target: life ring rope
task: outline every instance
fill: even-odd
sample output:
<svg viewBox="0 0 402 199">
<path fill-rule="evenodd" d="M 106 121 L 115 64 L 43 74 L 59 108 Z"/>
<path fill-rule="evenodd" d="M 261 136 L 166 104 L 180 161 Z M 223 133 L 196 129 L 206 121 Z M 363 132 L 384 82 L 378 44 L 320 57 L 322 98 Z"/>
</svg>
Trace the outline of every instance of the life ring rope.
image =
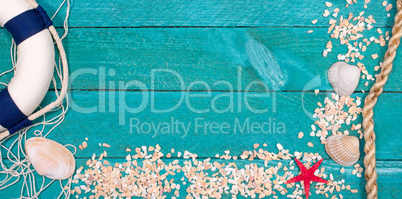
<svg viewBox="0 0 402 199">
<path fill-rule="evenodd" d="M 19 44 L 31 36 L 45 29 L 48 29 L 53 38 L 58 50 L 63 70 L 63 76 L 61 84 L 62 85 L 60 94 L 55 101 L 26 117 L 20 110 L 15 110 L 16 107 L 8 92 L 7 87 L 0 96 L 0 100 L 3 104 L 3 108 L 7 106 L 7 110 L 14 109 L 11 111 L 13 115 L 0 116 L 0 123 L 3 119 L 2 125 L 3 124 L 8 122 L 4 120 L 15 119 L 12 121 L 20 121 L 16 124 L 8 125 L 3 126 L 8 129 L 0 134 L 0 140 L 13 134 L 24 128 L 28 127 L 32 125 L 32 121 L 40 117 L 58 107 L 62 104 L 67 94 L 68 80 L 68 66 L 67 57 L 60 37 L 44 9 L 32 0 L 26 0 L 27 3 L 31 5 L 34 9 L 22 13 L 9 21 L 4 25 L 6 29 L 10 31 L 17 45 Z M 29 30 L 20 30 L 16 24 L 19 23 L 29 23 Z M 2 110 L 2 104 L 0 104 L 0 110 Z"/>
</svg>

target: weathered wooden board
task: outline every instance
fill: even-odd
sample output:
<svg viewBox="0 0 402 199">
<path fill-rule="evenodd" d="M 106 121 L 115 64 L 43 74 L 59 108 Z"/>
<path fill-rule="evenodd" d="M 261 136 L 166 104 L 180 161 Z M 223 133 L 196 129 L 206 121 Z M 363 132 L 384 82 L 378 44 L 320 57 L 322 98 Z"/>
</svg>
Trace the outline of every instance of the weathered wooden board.
<svg viewBox="0 0 402 199">
<path fill-rule="evenodd" d="M 393 23 L 393 18 L 395 11 L 395 6 L 391 11 L 392 17 L 387 17 L 385 7 L 381 6 L 382 1 L 371 1 L 366 9 L 363 8 L 365 1 L 359 1 L 345 9 L 346 1 L 342 0 L 330 1 L 334 4 L 330 9 L 324 5 L 327 0 L 307 0 L 303 1 L 293 0 L 278 0 L 274 1 L 258 0 L 249 1 L 239 0 L 180 0 L 156 1 L 139 0 L 128 2 L 124 0 L 115 0 L 111 1 L 72 1 L 71 8 L 71 16 L 69 21 L 71 27 L 130 27 L 153 26 L 164 27 L 169 26 L 173 27 L 180 26 L 216 26 L 223 27 L 246 26 L 255 26 L 259 27 L 272 26 L 292 27 L 299 26 L 315 26 L 328 27 L 327 20 L 321 15 L 326 8 L 332 13 L 335 8 L 340 8 L 340 14 L 346 17 L 351 12 L 357 15 L 363 10 L 366 12 L 365 16 L 372 15 L 376 22 L 375 26 L 382 27 L 386 26 L 391 27 Z M 38 0 L 38 1 L 51 15 L 56 11 L 61 1 Z M 58 15 L 54 22 L 61 27 L 63 19 L 63 15 Z M 315 19 L 320 20 L 314 25 L 310 22 Z M 392 0 L 387 2 L 395 4 L 395 0 Z"/>
<path fill-rule="evenodd" d="M 402 194 L 401 191 L 400 186 L 402 182 L 400 178 L 396 178 L 394 177 L 402 175 L 402 165 L 400 161 L 377 161 L 377 170 L 379 177 L 378 181 L 379 185 L 379 198 L 397 198 Z M 357 198 L 361 199 L 365 198 L 364 185 L 364 177 L 359 178 L 351 174 L 351 173 L 354 168 L 350 167 L 345 168 L 345 174 L 339 172 L 340 166 L 330 160 L 327 160 L 323 162 L 322 166 L 326 168 L 324 173 L 328 175 L 332 173 L 335 180 L 340 180 L 345 179 L 346 185 L 351 185 L 351 189 L 359 189 L 358 193 L 354 194 L 347 190 L 341 190 L 340 194 L 341 194 L 346 198 Z M 42 194 L 40 198 L 54 198 L 61 192 L 60 183 L 56 181 L 46 190 Z M 0 191 L 2 198 L 15 198 L 20 196 L 20 190 L 21 182 L 4 191 Z M 186 189 L 190 184 L 183 185 L 180 180 L 184 175 L 182 172 L 174 176 L 170 176 L 169 180 L 173 178 L 175 183 L 180 183 L 181 186 L 180 191 L 180 196 L 184 198 L 187 194 Z M 253 163 L 263 167 L 263 161 L 255 160 L 251 162 L 243 160 L 234 161 L 239 168 L 243 168 L 246 165 Z M 120 163 L 126 162 L 125 158 L 105 158 L 113 164 L 117 162 Z M 312 195 L 309 197 L 313 199 L 318 198 L 324 198 L 324 195 L 317 195 L 314 190 L 315 190 L 313 185 L 311 189 Z M 86 159 L 77 159 L 77 165 L 85 165 Z M 225 160 L 217 160 L 213 159 L 209 162 L 214 162 L 225 163 L 230 162 Z M 268 165 L 271 166 L 276 166 L 279 161 L 270 161 Z M 285 166 L 290 162 L 286 160 L 280 160 Z M 38 180 L 37 185 L 39 185 L 42 181 L 39 176 L 37 176 Z M 164 162 L 168 163 L 172 161 L 171 159 L 163 159 Z M 171 194 L 167 194 L 168 198 L 174 196 L 172 192 Z M 288 198 L 283 196 L 278 193 L 279 198 Z M 86 194 L 81 194 L 79 198 L 83 198 Z M 225 195 L 225 198 L 230 198 L 230 195 Z M 295 174 L 298 170 L 297 168 L 294 170 Z M 77 184 L 73 184 L 73 187 L 78 186 Z M 238 198 L 245 198 L 238 195 Z M 335 191 L 333 195 L 339 193 Z M 214 174 L 210 171 L 210 175 Z M 184 161 L 184 158 L 179 161 Z M 233 160 L 229 161 L 233 163 Z M 360 162 L 358 163 L 362 164 L 364 163 Z M 49 180 L 45 181 L 49 183 Z M 70 198 L 76 198 L 74 196 Z"/>
<path fill-rule="evenodd" d="M 213 85 L 220 81 L 225 81 L 233 86 L 235 90 L 246 90 L 247 86 L 253 82 L 261 79 L 252 67 L 261 64 L 266 67 L 268 56 L 267 49 L 272 52 L 282 71 L 287 77 L 284 86 L 280 87 L 281 90 L 301 91 L 318 89 L 323 90 L 333 90 L 326 79 L 326 72 L 331 65 L 337 61 L 337 55 L 347 51 L 346 46 L 341 46 L 337 41 L 333 40 L 334 48 L 327 58 L 322 57 L 322 52 L 329 38 L 325 29 L 315 28 L 313 33 L 307 34 L 307 28 L 229 28 L 221 29 L 211 28 L 145 29 L 92 28 L 90 29 L 73 29 L 65 42 L 65 46 L 69 59 L 71 75 L 71 89 L 118 89 L 120 81 L 126 83 L 135 80 L 144 83 L 146 89 L 159 90 L 186 90 L 194 81 L 203 81 L 213 90 L 229 90 L 228 86 L 224 84 Z M 370 73 L 374 75 L 374 66 L 378 66 L 386 49 L 376 44 L 371 44 L 367 51 L 362 54 L 366 56 L 361 62 L 365 64 Z M 0 34 L 0 72 L 9 69 L 11 65 L 9 51 L 10 37 L 4 29 Z M 402 67 L 395 67 L 385 88 L 386 91 L 402 91 L 400 82 L 402 71 Z M 370 80 L 368 86 L 364 86 L 366 80 L 362 80 L 357 90 L 368 90 L 372 84 Z M 402 65 L 402 55 L 399 51 L 394 65 Z M 257 86 L 249 89 L 253 91 L 267 91 L 263 86 Z M 191 90 L 206 90 L 205 86 L 195 86 Z M 369 56 L 376 53 L 381 57 L 374 60 Z M 7 81 L 11 78 L 11 74 L 1 79 L 0 81 Z M 379 35 L 374 30 L 367 37 Z M 270 71 L 274 74 L 281 74 L 277 71 Z M 110 86 L 111 81 L 116 87 Z M 257 51 L 259 56 L 254 56 Z"/>
<path fill-rule="evenodd" d="M 97 146 L 100 142 L 112 145 L 113 152 L 110 156 L 117 157 L 124 157 L 126 148 L 131 146 L 154 145 L 158 144 L 167 148 L 175 148 L 180 151 L 187 150 L 191 152 L 198 153 L 200 157 L 214 157 L 217 153 L 222 154 L 226 150 L 239 155 L 242 151 L 247 150 L 255 143 L 267 143 L 269 150 L 276 151 L 276 144 L 280 143 L 286 148 L 292 151 L 319 152 L 324 158 L 328 158 L 318 137 L 313 138 L 309 136 L 313 122 L 308 115 L 317 107 L 316 102 L 323 102 L 328 93 L 318 93 L 320 94 L 297 92 L 269 93 L 268 96 L 258 98 L 256 93 L 225 93 L 215 92 L 209 95 L 205 92 L 192 92 L 187 101 L 187 93 L 175 92 L 155 92 L 155 98 L 154 111 L 151 110 L 151 93 L 129 92 L 73 91 L 70 95 L 70 110 L 65 120 L 49 137 L 64 144 L 68 143 L 78 146 L 87 138 L 92 150 L 77 151 L 76 157 L 91 157 L 93 152 L 100 153 L 106 148 Z M 377 139 L 377 159 L 382 160 L 402 160 L 402 146 L 394 140 L 402 140 L 397 124 L 401 111 L 401 93 L 385 93 L 380 97 L 375 116 Z M 175 107 L 178 103 L 178 108 L 164 113 L 156 113 L 160 111 Z M 259 110 L 268 109 L 267 113 L 255 113 L 250 109 Z M 354 131 L 350 131 L 350 126 L 344 126 L 342 130 L 349 130 L 353 136 L 358 134 Z M 301 131 L 305 133 L 304 138 L 298 140 L 297 135 Z M 231 112 L 231 99 L 223 94 L 233 96 L 233 112 Z M 313 148 L 306 146 L 309 141 L 315 144 Z M 221 113 L 217 110 L 223 110 L 229 108 L 229 112 Z M 205 110 L 210 112 L 200 113 L 193 110 Z M 187 133 L 183 130 L 182 125 L 186 125 Z M 145 109 L 140 108 L 133 110 L 143 104 Z M 215 125 L 223 125 L 221 130 Z M 363 97 L 361 93 L 353 96 Z M 360 116 L 355 122 L 361 122 Z M 248 103 L 244 102 L 247 94 Z M 144 95 L 149 99 L 143 100 Z M 171 129 L 166 129 L 167 124 Z M 125 110 L 128 106 L 131 110 Z M 242 96 L 240 101 L 238 95 Z M 183 102 L 179 104 L 182 97 Z"/>
<path fill-rule="evenodd" d="M 337 60 L 335 56 L 346 51 L 346 47 L 333 40 L 334 48 L 327 58 L 322 58 L 322 51 L 329 38 L 327 31 L 329 18 L 322 17 L 322 10 L 340 8 L 340 15 L 347 16 L 351 11 L 356 17 L 363 9 L 364 0 L 345 9 L 345 0 L 332 1 L 332 8 L 325 8 L 324 4 L 327 0 L 283 0 L 273 1 L 257 0 L 249 1 L 235 0 L 139 1 L 129 2 L 121 0 L 105 1 L 72 1 L 71 16 L 69 20 L 70 34 L 64 42 L 69 59 L 72 81 L 70 89 L 70 110 L 64 122 L 48 137 L 62 143 L 78 145 L 88 138 L 89 147 L 85 150 L 79 150 L 76 155 L 78 165 L 82 165 L 94 153 L 108 151 L 110 162 L 124 162 L 125 148 L 159 144 L 165 149 L 175 148 L 177 152 L 186 150 L 199 154 L 200 158 L 212 157 L 227 150 L 238 155 L 245 150 L 251 150 L 254 143 L 268 143 L 267 150 L 276 151 L 277 142 L 292 151 L 318 152 L 325 158 L 326 172 L 334 174 L 335 179 L 344 179 L 355 188 L 359 188 L 359 193 L 342 192 L 343 198 L 364 198 L 364 179 L 351 175 L 351 167 L 347 167 L 345 175 L 338 172 L 341 167 L 328 158 L 318 138 L 309 137 L 313 121 L 308 116 L 316 107 L 316 102 L 322 102 L 331 92 L 322 92 L 315 96 L 312 90 L 332 91 L 325 77 L 328 67 Z M 377 145 L 377 165 L 380 198 L 398 198 L 401 194 L 402 181 L 394 176 L 401 176 L 402 135 L 397 125 L 402 113 L 401 67 L 395 67 L 375 110 Z M 260 85 L 247 86 L 260 79 L 252 67 L 256 63 L 264 62 L 268 56 L 267 49 L 271 52 L 287 76 L 286 84 L 281 88 L 282 92 L 272 93 Z M 364 37 L 379 36 L 376 32 L 377 26 L 384 31 L 390 30 L 395 12 L 394 7 L 389 18 L 380 2 L 371 0 L 363 16 L 372 15 L 377 22 L 372 30 L 365 33 Z M 170 133 L 135 133 L 135 125 L 130 126 L 130 122 L 146 122 L 144 132 L 150 124 L 172 123 L 172 118 L 191 126 L 186 134 L 170 128 Z M 11 37 L 5 30 L 0 28 L 0 72 L 9 69 L 11 65 L 9 51 Z M 364 54 L 366 58 L 362 61 L 371 71 L 382 59 L 385 49 L 373 43 Z M 0 191 L 0 198 L 14 198 L 19 196 L 21 182 L 11 188 Z M 267 132 L 255 132 L 250 129 L 240 130 L 246 122 L 269 126 Z M 156 91 L 154 107 L 158 110 L 174 107 L 184 96 L 182 104 L 175 109 L 164 113 L 152 112 L 151 104 L 152 91 Z M 56 181 L 40 198 L 55 198 L 60 190 Z M 39 0 L 40 4 L 51 14 L 56 10 L 60 2 Z M 254 113 L 246 106 L 245 95 L 250 95 L 248 103 L 254 109 L 269 109 L 268 113 Z M 216 133 L 217 128 L 209 126 L 213 123 L 230 125 L 230 130 Z M 144 109 L 137 113 L 123 109 L 138 107 L 142 102 L 146 102 Z M 402 66 L 401 52 L 398 52 L 394 66 Z M 58 15 L 54 21 L 57 28 L 62 26 L 62 15 Z M 372 83 L 367 88 L 362 80 L 357 90 L 368 90 Z M 3 83 L 9 81 L 12 73 L 0 78 Z M 190 109 L 209 109 L 207 113 L 197 113 Z M 194 128 L 196 117 L 204 126 Z M 302 130 L 306 136 L 299 140 L 296 134 Z M 109 143 L 111 148 L 99 147 L 98 143 Z M 218 111 L 233 106 L 233 110 L 222 113 Z M 373 61 L 370 55 L 376 53 L 381 56 Z M 205 85 L 197 84 L 190 87 L 195 81 L 204 81 Z M 242 160 L 236 160 L 237 165 L 248 164 Z M 259 58 L 249 52 L 260 51 Z M 309 141 L 315 144 L 313 148 L 306 146 Z M 267 97 L 255 98 L 260 94 L 267 94 Z M 363 97 L 363 93 L 358 92 L 353 95 Z M 189 105 L 186 104 L 186 96 L 190 96 Z M 44 105 L 54 98 L 47 97 Z M 314 19 L 319 19 L 315 25 L 310 22 Z M 309 198 L 323 198 L 314 194 Z M 182 187 L 181 197 L 186 194 Z M 258 159 L 252 163 L 262 164 Z M 207 130 L 204 122 L 209 122 Z M 306 32 L 313 29 L 311 35 Z M 189 93 L 184 90 L 196 90 Z M 356 122 L 362 121 L 360 116 Z"/>
</svg>

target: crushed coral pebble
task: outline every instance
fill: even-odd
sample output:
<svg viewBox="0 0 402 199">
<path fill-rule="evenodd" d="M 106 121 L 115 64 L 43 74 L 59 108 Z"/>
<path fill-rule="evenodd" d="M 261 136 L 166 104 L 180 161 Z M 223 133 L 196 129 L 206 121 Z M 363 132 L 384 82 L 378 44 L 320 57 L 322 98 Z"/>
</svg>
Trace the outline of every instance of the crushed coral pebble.
<svg viewBox="0 0 402 199">
<path fill-rule="evenodd" d="M 313 118 L 317 119 L 311 127 L 312 131 L 310 134 L 310 136 L 320 137 L 321 140 L 325 140 L 329 136 L 333 134 L 341 134 L 350 135 L 349 130 L 340 131 L 340 126 L 345 125 L 350 126 L 350 131 L 356 131 L 360 136 L 360 140 L 363 136 L 361 129 L 361 124 L 352 124 L 352 122 L 357 120 L 358 116 L 362 113 L 362 108 L 357 106 L 361 105 L 361 98 L 357 97 L 356 98 L 350 97 L 340 96 L 332 92 L 331 97 L 326 97 L 324 101 L 324 106 L 320 102 L 317 107 L 314 111 Z"/>
<path fill-rule="evenodd" d="M 291 198 L 302 198 L 304 188 L 298 184 L 285 184 L 286 181 L 298 174 L 295 170 L 294 158 L 301 159 L 307 168 L 322 158 L 318 153 L 309 153 L 297 152 L 291 153 L 278 143 L 277 145 L 278 151 L 277 153 L 267 151 L 259 147 L 256 143 L 253 151 L 245 151 L 239 156 L 245 160 L 260 159 L 263 163 L 228 161 L 237 159 L 238 155 L 231 155 L 229 150 L 224 151 L 223 155 L 217 154 L 219 159 L 204 158 L 197 159 L 198 155 L 187 151 L 184 152 L 184 159 L 165 159 L 160 147 L 143 147 L 135 149 L 136 153 L 125 157 L 126 161 L 112 165 L 107 161 L 100 161 L 95 154 L 87 162 L 85 168 L 82 166 L 77 169 L 76 174 L 73 178 L 72 183 L 77 184 L 71 191 L 78 199 L 82 193 L 90 199 L 102 197 L 113 198 L 132 197 L 155 198 L 166 198 L 166 194 L 171 193 L 173 198 L 221 198 L 226 195 L 234 198 L 238 196 L 256 198 L 272 197 L 276 198 L 281 195 Z M 351 185 L 346 185 L 345 179 L 335 179 L 333 175 L 325 173 L 325 166 L 316 171 L 315 175 L 328 180 L 329 184 L 315 183 L 316 194 L 321 194 L 327 197 L 337 197 L 342 189 L 357 193 L 357 189 L 351 189 Z M 220 158 L 230 162 L 221 162 Z M 185 195 L 179 195 L 184 193 L 180 190 L 185 190 Z"/>
<path fill-rule="evenodd" d="M 367 66 L 363 61 L 365 57 L 371 56 L 374 60 L 378 58 L 378 54 L 368 55 L 364 55 L 368 48 L 376 44 L 385 47 L 390 37 L 390 32 L 379 29 L 374 30 L 373 28 L 376 21 L 373 16 L 368 14 L 363 10 L 359 13 L 350 13 L 346 16 L 338 15 L 341 9 L 335 8 L 332 12 L 327 9 L 332 6 L 332 3 L 326 1 L 324 9 L 323 16 L 328 17 L 328 33 L 331 38 L 327 43 L 322 53 L 322 57 L 329 57 L 331 52 L 333 51 L 334 45 L 338 48 L 339 47 L 336 43 L 338 43 L 342 46 L 346 46 L 346 52 L 335 55 L 338 60 L 348 62 L 361 64 L 359 67 L 362 72 L 367 74 L 361 78 L 365 80 L 368 73 L 366 67 L 373 68 L 377 66 Z M 371 3 L 370 6 L 380 6 L 381 3 L 385 8 L 385 13 L 389 17 L 391 13 L 386 13 L 392 9 L 393 5 L 387 1 Z M 346 8 L 342 8 L 344 12 L 348 10 L 349 5 L 353 5 L 355 1 L 349 0 Z M 375 30 L 378 34 L 379 35 L 370 37 L 365 37 L 366 33 L 371 35 Z M 367 8 L 367 4 L 371 1 L 365 0 L 364 8 Z M 367 81 L 375 81 L 375 78 L 368 78 Z M 374 77 L 378 74 L 370 74 L 371 77 Z M 335 44 L 334 40 L 338 40 Z M 312 20 L 316 23 L 318 21 Z M 370 85 L 368 83 L 363 85 Z M 332 15 L 332 17 L 328 16 Z"/>
</svg>

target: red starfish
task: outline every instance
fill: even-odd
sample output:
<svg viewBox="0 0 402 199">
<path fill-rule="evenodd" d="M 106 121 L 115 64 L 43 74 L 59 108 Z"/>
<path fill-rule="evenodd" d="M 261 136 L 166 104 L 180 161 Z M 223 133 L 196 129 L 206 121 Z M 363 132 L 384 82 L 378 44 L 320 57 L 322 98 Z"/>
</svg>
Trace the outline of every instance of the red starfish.
<svg viewBox="0 0 402 199">
<path fill-rule="evenodd" d="M 297 159 L 295 159 L 296 162 L 301 171 L 301 174 L 287 181 L 286 184 L 302 181 L 304 182 L 305 191 L 306 197 L 306 199 L 308 199 L 309 195 L 309 190 L 311 181 L 319 182 L 327 184 L 329 182 L 315 175 L 314 174 L 314 173 L 318 168 L 322 162 L 324 160 L 322 159 L 311 167 L 311 168 L 307 170 L 301 162 Z"/>
</svg>

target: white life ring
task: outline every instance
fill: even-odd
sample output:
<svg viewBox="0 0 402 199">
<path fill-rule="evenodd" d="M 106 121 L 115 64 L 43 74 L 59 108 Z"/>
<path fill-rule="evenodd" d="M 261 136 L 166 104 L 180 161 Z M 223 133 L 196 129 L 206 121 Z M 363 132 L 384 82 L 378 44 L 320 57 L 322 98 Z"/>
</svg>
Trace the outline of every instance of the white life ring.
<svg viewBox="0 0 402 199">
<path fill-rule="evenodd" d="M 16 72 L 6 88 L 0 92 L 0 132 L 8 131 L 6 135 L 12 134 L 33 123 L 28 118 L 38 107 L 44 98 L 48 90 L 53 75 L 55 60 L 55 51 L 51 33 L 48 28 L 53 25 L 51 21 L 44 10 L 36 4 L 30 4 L 23 0 L 0 0 L 0 25 L 6 28 L 12 35 L 17 45 L 17 55 Z"/>
</svg>

